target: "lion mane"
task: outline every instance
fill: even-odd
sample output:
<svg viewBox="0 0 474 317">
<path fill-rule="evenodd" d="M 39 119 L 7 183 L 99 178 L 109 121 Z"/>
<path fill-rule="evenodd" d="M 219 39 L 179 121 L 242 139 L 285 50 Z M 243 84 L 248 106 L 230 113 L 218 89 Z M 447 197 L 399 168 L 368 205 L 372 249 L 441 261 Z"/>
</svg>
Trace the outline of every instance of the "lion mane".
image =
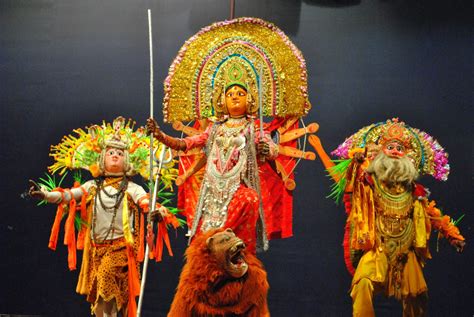
<svg viewBox="0 0 474 317">
<path fill-rule="evenodd" d="M 182 270 L 176 292 L 168 317 L 204 316 L 209 317 L 239 316 L 254 317 L 270 316 L 267 304 L 267 297 L 269 286 L 263 264 L 249 251 L 243 250 L 242 254 L 248 266 L 247 272 L 240 278 L 231 277 L 221 266 L 211 252 L 207 244 L 208 239 L 216 234 L 224 231 L 224 229 L 214 229 L 196 237 L 185 252 L 186 262 Z"/>
</svg>

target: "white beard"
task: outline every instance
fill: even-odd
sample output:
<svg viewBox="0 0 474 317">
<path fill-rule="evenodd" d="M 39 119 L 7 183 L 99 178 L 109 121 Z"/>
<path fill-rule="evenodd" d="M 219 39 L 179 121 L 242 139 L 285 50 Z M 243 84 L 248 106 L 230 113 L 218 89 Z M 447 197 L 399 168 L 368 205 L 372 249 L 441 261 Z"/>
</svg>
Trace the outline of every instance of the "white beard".
<svg viewBox="0 0 474 317">
<path fill-rule="evenodd" d="M 388 156 L 384 153 L 380 152 L 367 168 L 367 172 L 372 173 L 380 180 L 387 183 L 396 184 L 407 184 L 411 183 L 418 178 L 418 173 L 413 163 L 406 156 L 399 158 L 393 158 Z"/>
</svg>

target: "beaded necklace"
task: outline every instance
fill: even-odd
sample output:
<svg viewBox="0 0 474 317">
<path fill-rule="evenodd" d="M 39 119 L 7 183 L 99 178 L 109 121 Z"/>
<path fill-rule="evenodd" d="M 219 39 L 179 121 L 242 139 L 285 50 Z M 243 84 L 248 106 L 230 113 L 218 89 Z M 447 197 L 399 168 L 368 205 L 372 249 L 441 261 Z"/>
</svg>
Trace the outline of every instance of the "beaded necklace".
<svg viewBox="0 0 474 317">
<path fill-rule="evenodd" d="M 245 128 L 249 127 L 247 119 L 245 118 L 239 119 L 231 118 L 233 122 L 238 122 L 241 124 L 234 127 L 229 127 L 225 124 L 221 126 L 217 133 L 217 136 L 215 141 L 217 145 L 217 148 L 215 153 L 219 172 L 223 173 L 229 169 L 232 162 L 232 158 L 237 153 L 235 152 L 240 150 L 245 146 L 246 140 L 245 135 L 248 130 Z"/>
<path fill-rule="evenodd" d="M 224 124 L 226 128 L 230 128 L 229 129 L 242 127 L 243 125 L 247 124 L 248 120 L 245 116 L 244 117 L 236 118 L 232 118 L 232 117 L 228 119 L 227 120 Z"/>
<path fill-rule="evenodd" d="M 94 203 L 92 224 L 93 240 L 97 243 L 97 237 L 95 232 L 97 217 L 97 203 L 99 202 L 102 208 L 106 212 L 113 213 L 112 219 L 110 225 L 104 238 L 100 243 L 104 243 L 111 233 L 112 238 L 114 234 L 114 224 L 116 217 L 118 209 L 125 195 L 125 192 L 128 186 L 128 179 L 125 177 L 123 177 L 117 189 L 117 192 L 113 194 L 109 194 L 105 189 L 105 187 L 110 186 L 116 185 L 117 181 L 112 178 L 110 182 L 107 182 L 108 179 L 100 178 L 96 179 L 97 190 L 94 199 Z M 106 206 L 101 197 L 101 193 L 103 193 L 110 198 L 115 199 L 115 203 L 111 206 Z M 104 182 L 105 180 L 106 186 L 104 187 Z"/>
</svg>

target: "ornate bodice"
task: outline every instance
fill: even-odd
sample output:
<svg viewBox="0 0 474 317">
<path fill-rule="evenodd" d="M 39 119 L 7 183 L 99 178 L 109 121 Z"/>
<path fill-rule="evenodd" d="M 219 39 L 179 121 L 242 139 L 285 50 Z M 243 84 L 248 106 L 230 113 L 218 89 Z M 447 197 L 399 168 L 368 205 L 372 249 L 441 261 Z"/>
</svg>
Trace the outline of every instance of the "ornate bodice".
<svg viewBox="0 0 474 317">
<path fill-rule="evenodd" d="M 412 216 L 413 212 L 413 197 L 410 189 L 402 187 L 395 188 L 391 192 L 382 184 L 375 180 L 374 193 L 374 198 L 376 213 L 375 222 L 377 230 L 377 246 L 385 251 L 390 261 L 394 261 L 397 254 L 402 253 L 406 253 L 413 244 L 415 233 Z"/>
<path fill-rule="evenodd" d="M 247 121 L 241 121 L 229 126 L 224 123 L 218 126 L 214 135 L 211 135 L 210 145 L 211 149 L 209 154 L 208 163 L 201 191 L 203 195 L 202 210 L 202 222 L 201 231 L 206 231 L 212 228 L 217 228 L 222 227 L 227 218 L 227 207 L 234 194 L 244 179 L 247 168 L 247 160 L 248 154 L 246 150 L 248 143 L 248 137 L 249 125 Z"/>
<path fill-rule="evenodd" d="M 238 121 L 236 120 L 229 120 L 230 124 L 225 123 L 218 126 L 211 145 L 210 159 L 211 165 L 214 165 L 217 172 L 223 175 L 231 170 L 242 161 L 245 161 L 245 158 L 241 158 L 243 150 L 247 144 L 248 130 L 249 125 L 247 121 Z"/>
<path fill-rule="evenodd" d="M 255 190 L 260 196 L 260 188 L 256 155 L 254 123 L 246 118 L 230 119 L 226 123 L 213 125 L 209 133 L 205 150 L 207 157 L 207 164 L 201 187 L 190 236 L 192 238 L 200 227 L 201 233 L 213 228 L 220 228 L 225 224 L 228 214 L 228 206 L 238 188 L 242 185 Z M 257 249 L 268 249 L 268 244 L 265 228 L 263 210 L 260 205 L 259 212 L 260 217 L 257 221 Z"/>
</svg>

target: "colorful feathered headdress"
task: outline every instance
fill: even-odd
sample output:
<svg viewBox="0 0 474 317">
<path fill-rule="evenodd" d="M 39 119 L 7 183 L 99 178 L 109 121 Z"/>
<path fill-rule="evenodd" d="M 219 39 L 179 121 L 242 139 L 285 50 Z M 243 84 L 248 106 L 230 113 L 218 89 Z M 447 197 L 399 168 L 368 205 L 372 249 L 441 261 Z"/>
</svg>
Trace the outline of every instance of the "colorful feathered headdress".
<svg viewBox="0 0 474 317">
<path fill-rule="evenodd" d="M 51 173 L 56 173 L 63 174 L 66 170 L 83 169 L 90 171 L 93 177 L 101 176 L 102 172 L 100 166 L 100 159 L 102 151 L 109 147 L 124 149 L 128 155 L 128 175 L 140 174 L 145 179 L 149 179 L 150 170 L 149 166 L 150 162 L 150 148 L 149 150 L 150 139 L 147 135 L 143 127 L 134 130 L 135 121 L 127 120 L 122 117 L 117 117 L 112 124 L 104 122 L 100 125 L 93 125 L 84 129 L 81 128 L 73 130 L 74 134 L 66 135 L 58 145 L 51 146 L 50 154 L 56 162 L 48 168 Z M 176 170 L 173 171 L 172 166 L 176 162 L 172 161 L 164 167 L 161 173 L 171 173 L 176 174 Z M 153 148 L 158 152 L 163 145 L 156 140 L 154 140 Z"/>
<path fill-rule="evenodd" d="M 357 132 L 349 137 L 335 150 L 331 154 L 343 159 L 349 158 L 350 151 L 358 148 L 367 149 L 369 153 L 376 153 L 380 150 L 382 145 L 391 140 L 396 140 L 405 146 L 407 156 L 411 158 L 420 173 L 423 174 L 432 175 L 435 179 L 446 181 L 448 177 L 450 169 L 448 162 L 448 155 L 438 142 L 431 136 L 425 132 L 411 127 L 397 118 L 393 118 L 383 122 L 372 124 L 361 129 Z"/>
</svg>

